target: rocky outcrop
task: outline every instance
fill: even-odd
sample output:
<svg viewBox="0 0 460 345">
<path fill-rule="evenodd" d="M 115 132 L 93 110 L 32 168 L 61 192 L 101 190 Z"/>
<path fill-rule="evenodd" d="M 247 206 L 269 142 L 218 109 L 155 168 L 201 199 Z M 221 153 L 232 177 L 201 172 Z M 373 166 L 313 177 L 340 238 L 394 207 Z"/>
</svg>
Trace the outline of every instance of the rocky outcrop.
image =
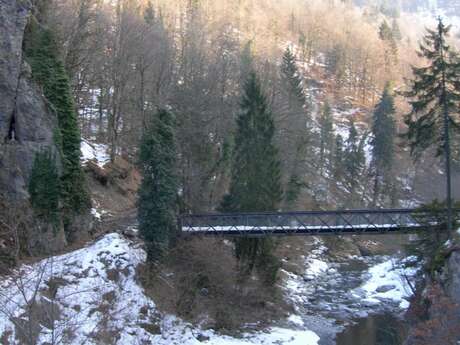
<svg viewBox="0 0 460 345">
<path fill-rule="evenodd" d="M 1 96 L 0 109 L 0 137 L 5 140 L 9 128 L 11 117 L 15 107 L 15 100 L 18 93 L 19 82 L 22 66 L 22 46 L 24 31 L 30 11 L 30 5 L 25 3 L 12 0 L 0 0 L 0 92 Z"/>
<path fill-rule="evenodd" d="M 448 277 L 447 286 L 447 290 L 449 295 L 455 303 L 459 305 L 459 319 L 460 317 L 460 251 L 456 251 L 451 254 L 448 260 L 447 267 Z"/>
<path fill-rule="evenodd" d="M 30 68 L 24 60 L 22 50 L 25 30 L 32 7 L 28 1 L 16 0 L 0 0 L 0 196 L 7 207 L 0 210 L 7 219 L 15 210 L 8 210 L 8 207 L 18 208 L 14 205 L 21 205 L 21 214 L 24 219 L 33 220 L 33 224 L 30 224 L 31 232 L 35 230 L 37 235 L 28 238 L 27 248 L 42 249 L 50 248 L 59 250 L 65 245 L 65 239 L 62 229 L 55 229 L 32 218 L 32 211 L 28 205 L 28 183 L 36 153 L 46 148 L 54 152 L 59 170 L 60 158 L 59 151 L 54 141 L 54 133 L 56 133 L 58 124 L 56 115 L 48 105 L 39 86 L 34 83 L 32 79 Z"/>
<path fill-rule="evenodd" d="M 27 198 L 27 185 L 36 152 L 46 148 L 50 149 L 55 152 L 55 157 L 59 159 L 58 151 L 54 141 L 54 134 L 57 129 L 57 120 L 56 116 L 47 105 L 39 86 L 32 82 L 30 69 L 23 59 L 22 48 L 25 29 L 30 12 L 30 4 L 24 1 L 10 0 L 0 0 L 0 143 L 0 190 L 7 199 L 19 200 Z"/>
<path fill-rule="evenodd" d="M 411 326 L 409 332 L 405 345 L 428 345 L 435 344 L 456 345 L 460 340 L 460 252 L 456 246 L 452 246 L 446 249 L 446 260 L 442 270 L 433 277 L 427 276 L 425 278 L 424 284 L 418 287 L 415 297 L 412 301 L 407 316 Z"/>
</svg>

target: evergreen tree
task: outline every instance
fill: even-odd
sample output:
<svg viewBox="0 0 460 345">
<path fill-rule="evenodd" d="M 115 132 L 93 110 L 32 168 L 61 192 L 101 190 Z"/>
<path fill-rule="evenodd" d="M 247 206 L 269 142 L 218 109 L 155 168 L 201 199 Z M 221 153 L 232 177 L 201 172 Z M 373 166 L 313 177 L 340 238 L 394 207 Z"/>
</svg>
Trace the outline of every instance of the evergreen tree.
<svg viewBox="0 0 460 345">
<path fill-rule="evenodd" d="M 459 64 L 457 56 L 447 44 L 446 39 L 449 35 L 450 27 L 446 27 L 440 19 L 436 31 L 428 29 L 423 42 L 420 46 L 419 56 L 425 58 L 430 64 L 425 67 L 413 67 L 414 78 L 410 84 L 410 90 L 405 93 L 413 110 L 405 118 L 405 122 L 408 126 L 406 137 L 410 145 L 412 154 L 417 158 L 429 147 L 436 146 L 438 157 L 445 153 L 446 139 L 444 129 L 444 116 L 446 112 L 453 131 L 458 129 L 457 119 L 460 96 Z"/>
<path fill-rule="evenodd" d="M 417 159 L 428 147 L 436 146 L 437 157 L 443 154 L 446 165 L 447 189 L 447 199 L 448 209 L 451 210 L 450 151 L 449 134 L 454 131 L 458 135 L 460 126 L 458 122 L 460 101 L 460 82 L 459 75 L 460 65 L 457 54 L 452 51 L 446 40 L 449 34 L 450 26 L 445 26 L 440 18 L 436 30 L 428 30 L 420 47 L 419 56 L 424 58 L 429 62 L 428 66 L 419 68 L 413 67 L 414 78 L 411 82 L 409 91 L 405 93 L 412 108 L 410 113 L 406 115 L 405 122 L 409 128 L 405 136 L 410 146 L 412 155 Z M 451 227 L 452 218 L 449 211 L 448 227 Z"/>
<path fill-rule="evenodd" d="M 253 61 L 252 46 L 252 42 L 251 40 L 247 42 L 246 43 L 242 50 L 240 58 L 240 82 L 243 86 L 245 82 L 249 73 L 253 70 Z"/>
<path fill-rule="evenodd" d="M 381 40 L 385 43 L 385 49 L 384 53 L 385 59 L 385 66 L 388 74 L 390 73 L 393 65 L 397 62 L 398 56 L 398 49 L 396 41 L 394 37 L 392 28 L 388 24 L 385 20 L 379 28 L 379 36 Z"/>
<path fill-rule="evenodd" d="M 372 158 L 371 167 L 374 178 L 374 188 L 373 203 L 375 207 L 379 196 L 381 184 L 389 177 L 388 174 L 392 169 L 394 158 L 394 140 L 396 133 L 396 127 L 394 118 L 395 110 L 394 99 L 389 84 L 387 84 L 384 90 L 380 101 L 375 108 L 373 115 L 372 129 L 373 139 L 371 140 L 372 150 Z"/>
<path fill-rule="evenodd" d="M 144 11 L 144 19 L 145 23 L 149 25 L 153 25 L 155 21 L 155 10 L 151 1 L 149 1 L 148 0 L 146 9 Z"/>
<path fill-rule="evenodd" d="M 307 187 L 307 185 L 300 177 L 296 175 L 292 175 L 289 180 L 285 191 L 285 200 L 288 206 L 289 206 L 293 205 L 300 195 L 301 189 Z"/>
<path fill-rule="evenodd" d="M 352 206 L 355 206 L 356 194 L 356 190 L 359 184 L 361 178 L 361 174 L 364 167 L 365 161 L 365 157 L 362 142 L 362 140 L 360 141 L 357 130 L 353 121 L 351 120 L 349 124 L 349 136 L 346 143 L 346 148 L 344 158 L 344 162 L 345 176 L 346 180 L 349 190 L 351 196 Z"/>
<path fill-rule="evenodd" d="M 323 107 L 319 121 L 320 133 L 320 171 L 322 175 L 325 164 L 326 154 L 331 154 L 332 150 L 332 146 L 334 142 L 333 123 L 333 119 L 332 115 L 331 108 L 328 102 L 326 102 Z"/>
<path fill-rule="evenodd" d="M 288 46 L 285 50 L 281 67 L 282 76 L 284 83 L 284 85 L 288 87 L 289 101 L 289 107 L 299 107 L 302 109 L 306 102 L 306 101 L 302 85 L 303 83 L 296 65 L 296 59 L 294 55 Z"/>
<path fill-rule="evenodd" d="M 396 19 L 393 19 L 392 24 L 392 29 L 391 27 L 392 33 L 393 38 L 397 41 L 401 41 L 402 40 L 402 36 L 398 22 Z"/>
<path fill-rule="evenodd" d="M 380 26 L 379 29 L 379 36 L 382 41 L 390 41 L 394 39 L 392 30 L 388 24 L 386 20 L 384 20 Z"/>
<path fill-rule="evenodd" d="M 47 150 L 36 154 L 33 165 L 28 189 L 29 191 L 31 204 L 37 216 L 43 219 L 47 222 L 57 226 L 60 220 L 60 211 L 59 207 L 60 193 L 60 184 L 59 175 L 56 167 L 55 158 L 48 149 Z"/>
<path fill-rule="evenodd" d="M 142 138 L 140 148 L 140 162 L 143 180 L 139 189 L 138 212 L 139 227 L 140 233 L 146 244 L 149 261 L 161 258 L 168 249 L 176 234 L 176 220 L 178 181 L 176 167 L 176 145 L 174 133 L 174 118 L 167 110 L 159 110 L 154 119 L 151 120 L 146 129 Z"/>
<path fill-rule="evenodd" d="M 55 139 L 62 152 L 62 160 L 63 172 L 61 178 L 61 194 L 63 205 L 65 227 L 71 220 L 72 215 L 82 213 L 90 208 L 90 199 L 86 187 L 83 173 L 80 164 L 80 135 L 74 103 L 71 94 L 69 81 L 63 64 L 57 55 L 58 48 L 51 31 L 32 21 L 27 31 L 25 46 L 26 59 L 32 67 L 33 77 L 42 85 L 45 96 L 56 112 L 58 118 L 59 130 Z"/>
<path fill-rule="evenodd" d="M 339 86 L 345 85 L 346 75 L 347 52 L 345 48 L 342 44 L 336 44 L 328 53 L 326 59 L 326 64 L 328 72 L 335 76 L 337 82 Z"/>
<path fill-rule="evenodd" d="M 342 136 L 339 134 L 337 134 L 335 140 L 335 147 L 333 160 L 334 164 L 334 178 L 338 181 L 340 181 L 344 173 L 344 145 Z"/>
<path fill-rule="evenodd" d="M 302 78 L 296 63 L 296 58 L 289 47 L 285 51 L 283 57 L 280 76 L 281 82 L 280 88 L 281 92 L 279 112 L 280 121 L 278 127 L 278 137 L 283 159 L 283 171 L 287 174 L 283 180 L 287 192 L 285 200 L 288 207 L 292 207 L 298 196 L 303 185 L 302 176 L 305 172 L 301 164 L 303 160 L 308 159 L 308 154 L 307 149 L 312 140 L 312 131 L 311 133 L 312 121 L 310 115 L 306 107 L 307 100 L 304 91 Z"/>
<path fill-rule="evenodd" d="M 231 181 L 229 194 L 224 197 L 220 209 L 225 212 L 253 212 L 276 211 L 282 197 L 280 164 L 277 150 L 274 145 L 274 139 L 275 129 L 272 114 L 268 109 L 266 99 L 262 92 L 260 83 L 255 72 L 251 72 L 245 85 L 243 98 L 241 104 L 241 113 L 237 121 L 237 132 L 235 138 Z M 242 265 L 244 275 L 248 275 L 255 267 L 264 281 L 268 284 L 274 283 L 279 265 L 278 261 L 273 255 L 274 243 L 272 238 L 242 238 L 235 241 L 236 255 Z"/>
</svg>

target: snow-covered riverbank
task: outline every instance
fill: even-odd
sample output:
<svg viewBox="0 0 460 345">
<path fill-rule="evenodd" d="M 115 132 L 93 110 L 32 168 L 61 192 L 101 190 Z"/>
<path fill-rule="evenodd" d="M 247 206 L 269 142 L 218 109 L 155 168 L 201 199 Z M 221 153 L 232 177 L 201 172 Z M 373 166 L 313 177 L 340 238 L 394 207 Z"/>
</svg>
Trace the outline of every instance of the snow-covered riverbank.
<svg viewBox="0 0 460 345">
<path fill-rule="evenodd" d="M 286 277 L 285 292 L 286 298 L 290 299 L 295 307 L 297 315 L 302 319 L 304 325 L 319 335 L 323 344 L 335 344 L 335 336 L 357 320 L 373 315 L 387 314 L 397 316 L 404 312 L 409 306 L 408 299 L 413 294 L 409 284 L 415 279 L 416 269 L 405 267 L 404 263 L 411 258 L 401 259 L 396 256 L 385 256 L 381 255 L 366 257 L 351 256 L 348 260 L 340 262 L 331 261 L 326 253 L 327 249 L 318 238 L 314 249 L 304 259 L 305 270 L 302 275 L 284 272 Z"/>
<path fill-rule="evenodd" d="M 44 260 L 31 266 L 24 266 L 0 284 L 0 339 L 5 339 L 11 344 L 25 343 L 27 338 L 33 338 L 37 344 L 96 344 L 98 339 L 109 337 L 116 340 L 116 344 L 157 344 L 162 345 L 206 343 L 216 345 L 282 344 L 317 345 L 320 337 L 330 339 L 343 329 L 343 325 L 355 318 L 382 311 L 396 312 L 407 308 L 406 298 L 412 294 L 405 279 L 414 277 L 415 270 L 402 267 L 394 258 L 381 256 L 367 258 L 351 257 L 349 263 L 339 263 L 328 261 L 325 254 L 327 249 L 320 240 L 315 239 L 315 248 L 304 259 L 305 271 L 302 276 L 285 271 L 282 284 L 286 297 L 292 301 L 296 312 L 276 327 L 257 333 L 246 333 L 238 338 L 222 335 L 212 330 L 203 330 L 174 316 L 161 314 L 136 280 L 136 267 L 145 260 L 145 253 L 137 242 L 130 241 L 119 234 L 114 233 L 105 236 L 94 243 L 74 252 Z"/>
<path fill-rule="evenodd" d="M 121 345 L 146 344 L 170 345 L 177 344 L 201 344 L 226 345 L 265 344 L 316 345 L 319 339 L 316 334 L 297 325 L 291 320 L 286 320 L 286 324 L 292 324 L 293 329 L 274 327 L 260 333 L 243 334 L 241 338 L 234 338 L 219 334 L 212 330 L 202 330 L 170 315 L 163 315 L 156 309 L 155 302 L 146 296 L 142 288 L 135 279 L 136 266 L 145 261 L 145 253 L 137 244 L 126 239 L 122 236 L 116 233 L 107 235 L 87 247 L 70 253 L 45 260 L 31 266 L 24 266 L 14 275 L 4 280 L 0 286 L 0 338 L 11 344 L 20 344 L 33 339 L 38 344 L 98 344 L 97 339 L 111 338 Z"/>
</svg>

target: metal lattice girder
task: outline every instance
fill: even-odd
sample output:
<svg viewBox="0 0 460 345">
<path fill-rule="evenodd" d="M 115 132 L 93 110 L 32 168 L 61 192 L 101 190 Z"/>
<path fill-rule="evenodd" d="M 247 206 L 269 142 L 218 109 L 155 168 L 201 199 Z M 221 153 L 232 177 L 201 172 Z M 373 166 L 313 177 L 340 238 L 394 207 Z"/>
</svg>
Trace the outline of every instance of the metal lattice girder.
<svg viewBox="0 0 460 345">
<path fill-rule="evenodd" d="M 409 209 L 383 209 L 379 210 L 350 210 L 328 211 L 284 212 L 243 213 L 221 214 L 182 215 L 180 221 L 182 232 L 189 234 L 242 236 L 265 236 L 299 234 L 308 235 L 360 233 L 381 233 L 411 231 L 438 227 L 445 222 L 446 211 L 438 211 L 435 215 L 431 212 Z M 455 210 L 455 219 L 460 219 L 460 210 Z"/>
</svg>

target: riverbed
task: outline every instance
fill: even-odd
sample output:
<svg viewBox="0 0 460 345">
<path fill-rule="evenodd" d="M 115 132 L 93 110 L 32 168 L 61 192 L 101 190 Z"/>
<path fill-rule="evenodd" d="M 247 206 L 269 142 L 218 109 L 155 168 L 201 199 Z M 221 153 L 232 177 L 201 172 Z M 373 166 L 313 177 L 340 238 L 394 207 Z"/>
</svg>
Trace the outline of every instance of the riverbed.
<svg viewBox="0 0 460 345">
<path fill-rule="evenodd" d="M 327 249 L 318 239 L 316 247 L 305 259 L 306 272 L 303 276 L 287 273 L 289 277 L 287 281 L 287 294 L 295 306 L 297 315 L 301 317 L 304 326 L 317 334 L 320 338 L 319 345 L 402 345 L 406 333 L 403 315 L 409 304 L 407 300 L 411 294 L 406 278 L 414 279 L 416 269 L 406 267 L 405 263 L 407 259 L 401 251 L 390 255 L 378 255 L 365 257 L 359 256 L 353 256 L 345 260 L 335 261 L 330 259 L 327 254 Z"/>
<path fill-rule="evenodd" d="M 344 331 L 338 334 L 335 340 L 337 345 L 402 345 L 407 334 L 407 326 L 401 318 L 391 313 L 384 314 L 374 314 L 354 321 L 355 323 L 345 328 Z"/>
</svg>

